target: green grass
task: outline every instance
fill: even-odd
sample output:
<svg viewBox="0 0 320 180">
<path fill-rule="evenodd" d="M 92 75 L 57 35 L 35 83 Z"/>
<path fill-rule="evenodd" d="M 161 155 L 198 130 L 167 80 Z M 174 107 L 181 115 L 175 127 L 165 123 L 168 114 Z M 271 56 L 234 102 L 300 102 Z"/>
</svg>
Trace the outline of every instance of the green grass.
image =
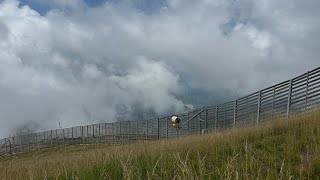
<svg viewBox="0 0 320 180">
<path fill-rule="evenodd" d="M 63 147 L 20 154 L 14 157 L 0 159 L 0 179 L 320 179 L 320 111 L 305 116 L 292 118 L 290 120 L 280 119 L 264 124 L 259 127 L 247 127 L 219 133 L 185 137 L 172 140 L 165 140 L 150 142 L 138 142 L 134 144 L 117 146 L 107 145 L 83 145 Z"/>
</svg>

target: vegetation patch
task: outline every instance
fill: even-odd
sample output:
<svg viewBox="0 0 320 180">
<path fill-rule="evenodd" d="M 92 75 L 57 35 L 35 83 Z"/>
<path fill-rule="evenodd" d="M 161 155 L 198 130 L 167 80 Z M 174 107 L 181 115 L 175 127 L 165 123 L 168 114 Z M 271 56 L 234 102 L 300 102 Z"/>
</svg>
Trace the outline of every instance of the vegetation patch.
<svg viewBox="0 0 320 180">
<path fill-rule="evenodd" d="M 115 146 L 111 145 L 78 145 L 31 152 L 0 159 L 0 179 L 320 179 L 320 111 L 307 115 L 285 119 L 280 119 L 269 122 L 258 127 L 239 128 L 224 132 L 184 137 L 171 140 L 164 140 L 148 142 L 139 142 L 132 144 Z"/>
</svg>

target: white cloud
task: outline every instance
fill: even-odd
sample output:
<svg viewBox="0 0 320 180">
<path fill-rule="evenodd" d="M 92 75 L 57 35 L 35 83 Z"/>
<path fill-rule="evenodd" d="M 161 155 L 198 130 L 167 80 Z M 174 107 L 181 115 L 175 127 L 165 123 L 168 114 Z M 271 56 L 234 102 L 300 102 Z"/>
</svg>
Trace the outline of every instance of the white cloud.
<svg viewBox="0 0 320 180">
<path fill-rule="evenodd" d="M 250 38 L 252 42 L 252 46 L 257 49 L 262 51 L 272 46 L 271 38 L 269 34 L 264 32 L 260 32 L 253 28 L 249 28 L 247 32 L 249 37 Z"/>
<path fill-rule="evenodd" d="M 143 110 L 153 110 L 158 114 L 162 114 L 169 111 L 171 109 L 182 109 L 183 103 L 175 98 L 173 94 L 179 94 L 179 87 L 178 83 L 179 79 L 179 76 L 169 71 L 164 65 L 160 63 L 152 62 L 143 59 L 138 61 L 137 69 L 130 70 L 125 76 L 111 76 L 110 79 L 114 84 L 116 84 L 123 94 L 129 95 L 128 99 L 132 99 L 132 102 L 127 102 L 132 104 L 138 102 L 142 107 Z"/>
<path fill-rule="evenodd" d="M 199 89 L 208 93 L 204 98 L 213 93 L 216 99 L 228 99 L 226 93 L 236 96 L 248 93 L 299 74 L 319 65 L 319 40 L 320 24 L 318 6 L 318 1 L 300 1 L 252 0 L 226 1 L 222 0 L 184 1 L 176 0 L 168 1 L 167 6 L 154 13 L 149 14 L 134 8 L 126 3 L 107 3 L 100 7 L 90 8 L 82 1 L 50 1 L 52 9 L 43 17 L 27 6 L 19 7 L 19 2 L 12 0 L 7 0 L 0 3 L 0 94 L 0 106 L 0 136 L 8 135 L 12 128 L 34 122 L 42 128 L 56 128 L 59 121 L 65 126 L 84 124 L 103 121 L 109 122 L 117 118 L 128 119 L 167 113 L 181 110 L 189 97 L 185 86 L 195 91 Z"/>
</svg>

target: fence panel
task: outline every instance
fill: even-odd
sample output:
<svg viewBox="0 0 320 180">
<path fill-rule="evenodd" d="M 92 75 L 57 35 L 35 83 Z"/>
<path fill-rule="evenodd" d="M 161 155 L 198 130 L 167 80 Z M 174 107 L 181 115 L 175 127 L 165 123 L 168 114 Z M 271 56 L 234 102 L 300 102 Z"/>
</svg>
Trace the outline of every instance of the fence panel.
<svg viewBox="0 0 320 180">
<path fill-rule="evenodd" d="M 285 117 L 287 112 L 288 100 L 290 85 L 290 81 L 286 81 L 286 82 L 279 84 L 275 86 L 274 106 L 274 111 L 273 109 L 274 116 L 279 117 Z"/>
<path fill-rule="evenodd" d="M 160 139 L 166 139 L 168 134 L 168 125 L 169 127 L 168 121 L 166 117 L 161 117 L 163 118 L 159 118 L 159 125 L 160 131 L 159 129 L 160 135 Z"/>
<path fill-rule="evenodd" d="M 274 102 L 275 90 L 275 86 L 268 88 L 261 91 L 260 111 L 259 118 L 259 123 L 272 119 L 273 110 Z"/>
<path fill-rule="evenodd" d="M 211 131 L 215 129 L 215 122 L 217 115 L 216 110 L 216 106 L 211 106 L 207 108 L 207 131 L 208 131 L 212 130 Z"/>
<path fill-rule="evenodd" d="M 312 109 L 319 104 L 320 104 L 320 68 L 318 68 L 314 70 L 309 72 L 308 87 L 306 105 L 306 111 L 308 111 L 311 109 Z"/>
<path fill-rule="evenodd" d="M 181 123 L 182 128 L 177 132 L 178 134 L 178 136 L 183 136 L 188 135 L 192 132 L 189 131 L 189 122 L 188 122 L 191 117 L 190 117 L 189 113 L 181 113 L 183 114 L 179 114 L 178 116 L 181 120 L 180 125 Z"/>
</svg>

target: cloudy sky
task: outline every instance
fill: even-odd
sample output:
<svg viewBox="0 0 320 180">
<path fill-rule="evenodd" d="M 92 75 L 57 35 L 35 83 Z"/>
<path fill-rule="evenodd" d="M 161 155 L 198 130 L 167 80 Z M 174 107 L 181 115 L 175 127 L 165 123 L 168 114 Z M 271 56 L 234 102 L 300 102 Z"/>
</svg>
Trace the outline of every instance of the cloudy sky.
<svg viewBox="0 0 320 180">
<path fill-rule="evenodd" d="M 111 122 L 116 119 L 123 120 L 143 118 L 185 111 L 185 107 L 211 105 L 231 100 L 293 77 L 319 66 L 320 58 L 320 0 L 190 0 L 117 0 L 0 0 L 0 137 L 9 136 L 20 130 L 39 131 L 58 127 L 59 122 L 64 127 L 102 122 Z"/>
</svg>

